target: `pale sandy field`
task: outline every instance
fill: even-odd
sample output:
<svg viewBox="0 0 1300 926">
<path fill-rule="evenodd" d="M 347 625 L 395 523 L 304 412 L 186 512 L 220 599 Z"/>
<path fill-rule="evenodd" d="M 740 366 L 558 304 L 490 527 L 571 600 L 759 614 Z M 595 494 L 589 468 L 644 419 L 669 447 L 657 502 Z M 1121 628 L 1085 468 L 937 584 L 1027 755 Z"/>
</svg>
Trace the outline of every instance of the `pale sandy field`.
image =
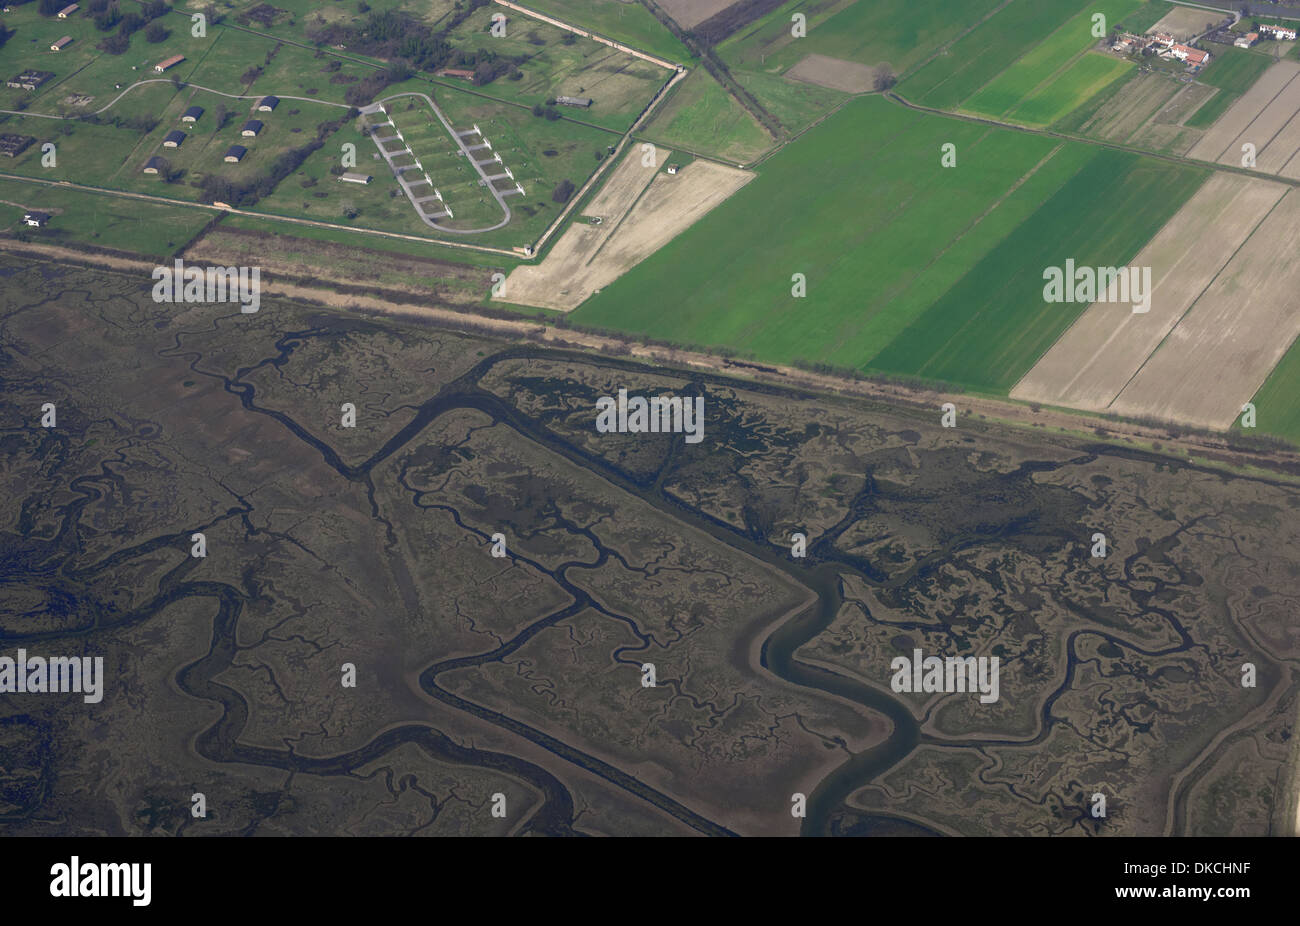
<svg viewBox="0 0 1300 926">
<path fill-rule="evenodd" d="M 850 93 L 870 92 L 874 89 L 876 69 L 861 63 L 810 53 L 782 75 L 788 78 Z"/>
<path fill-rule="evenodd" d="M 565 311 L 573 309 L 671 240 L 754 177 L 752 173 L 699 159 L 687 165 L 676 176 L 641 167 L 640 150 L 634 149 L 581 216 L 601 216 L 601 225 L 589 225 L 580 217 L 570 226 L 539 265 L 518 266 L 507 279 L 500 301 Z M 663 165 L 670 153 L 658 148 L 656 164 Z"/>
<path fill-rule="evenodd" d="M 1300 74 L 1300 63 L 1284 60 L 1278 62 L 1262 75 L 1252 88 L 1228 109 L 1189 152 L 1191 158 L 1241 166 L 1241 145 L 1248 141 L 1257 147 L 1257 162 L 1268 144 L 1300 106 L 1300 82 L 1295 81 Z"/>
<path fill-rule="evenodd" d="M 1156 417 L 1202 427 L 1225 429 L 1231 425 L 1300 333 L 1300 312 L 1296 311 L 1296 294 L 1300 287 L 1300 193 L 1293 189 L 1280 201 L 1109 407 L 1123 415 Z"/>
<path fill-rule="evenodd" d="M 1115 400 L 1228 262 L 1234 251 L 1256 230 L 1268 212 L 1288 190 L 1283 184 L 1221 173 L 1211 178 L 1171 219 L 1132 262 L 1132 266 L 1151 266 L 1153 287 L 1150 312 L 1134 313 L 1130 304 L 1096 302 L 1088 308 L 1012 390 L 1011 397 L 1095 411 L 1109 411 Z"/>
</svg>

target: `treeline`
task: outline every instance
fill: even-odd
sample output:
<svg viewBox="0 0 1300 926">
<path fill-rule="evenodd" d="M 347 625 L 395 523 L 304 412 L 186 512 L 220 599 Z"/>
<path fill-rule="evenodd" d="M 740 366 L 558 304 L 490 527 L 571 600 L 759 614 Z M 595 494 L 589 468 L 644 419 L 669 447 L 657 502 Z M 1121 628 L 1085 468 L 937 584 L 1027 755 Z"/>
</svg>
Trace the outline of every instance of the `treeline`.
<svg viewBox="0 0 1300 926">
<path fill-rule="evenodd" d="M 204 201 L 209 202 L 223 202 L 235 207 L 245 207 L 253 205 L 261 198 L 270 194 L 281 181 L 296 171 L 311 154 L 323 147 L 324 141 L 357 116 L 356 109 L 351 109 L 339 119 L 318 124 L 315 137 L 310 143 L 280 154 L 265 173 L 253 180 L 242 183 L 236 183 L 215 174 L 206 174 L 199 185 Z"/>
<path fill-rule="evenodd" d="M 343 45 L 363 54 L 384 59 L 409 69 L 407 73 L 436 71 L 443 68 L 473 70 L 473 83 L 481 86 L 503 76 L 518 80 L 522 75 L 517 66 L 527 58 L 506 56 L 487 48 L 470 51 L 455 49 L 446 37 L 477 10 L 488 5 L 491 0 L 468 0 L 436 31 L 407 12 L 396 10 L 370 11 L 364 21 L 356 25 L 336 23 L 308 29 L 308 37 L 319 46 Z M 353 88 L 350 101 L 357 105 L 367 102 L 374 96 L 362 98 L 360 92 L 363 87 L 375 88 L 378 82 L 368 81 Z"/>
</svg>

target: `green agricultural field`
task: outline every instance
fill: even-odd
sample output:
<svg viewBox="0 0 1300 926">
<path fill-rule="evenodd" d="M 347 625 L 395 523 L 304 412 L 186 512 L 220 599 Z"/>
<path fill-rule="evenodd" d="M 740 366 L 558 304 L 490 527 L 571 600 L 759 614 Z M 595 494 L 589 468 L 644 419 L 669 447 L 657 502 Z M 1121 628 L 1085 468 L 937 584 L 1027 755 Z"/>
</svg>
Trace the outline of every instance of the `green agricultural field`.
<svg viewBox="0 0 1300 926">
<path fill-rule="evenodd" d="M 854 2 L 815 0 L 793 0 L 725 40 L 718 51 L 730 67 L 781 73 L 810 53 L 855 61 L 869 66 L 887 65 L 900 74 L 918 64 L 944 44 L 951 41 L 997 7 L 1001 0 L 947 0 L 941 3 L 916 3 L 911 0 L 858 0 Z M 807 18 L 807 36 L 798 39 L 791 35 L 791 16 L 802 12 Z"/>
<path fill-rule="evenodd" d="M 18 181 L 0 179 L 0 200 L 22 204 L 23 209 L 49 212 L 54 216 L 48 226 L 40 229 L 19 228 L 34 241 L 65 245 L 87 244 L 161 258 L 170 255 L 188 242 L 215 216 L 213 212 L 199 208 L 163 205 Z"/>
<path fill-rule="evenodd" d="M 1131 12 L 1125 15 L 1119 20 L 1112 24 L 1123 31 L 1139 34 L 1145 34 L 1156 23 L 1173 10 L 1173 5 L 1167 0 L 1146 0 Z"/>
<path fill-rule="evenodd" d="M 1292 346 L 1272 372 L 1252 401 L 1257 411 L 1257 427 L 1262 432 L 1284 438 L 1300 446 L 1300 402 L 1295 401 L 1300 392 L 1300 342 Z"/>
<path fill-rule="evenodd" d="M 687 63 L 692 60 L 689 51 L 643 5 L 617 0 L 527 0 L 523 5 L 626 45 L 675 63 Z M 517 17 L 516 13 L 507 10 L 508 16 Z"/>
<path fill-rule="evenodd" d="M 1209 175 L 1209 171 L 1104 148 L 1028 220 L 1005 239 L 872 361 L 871 367 L 888 373 L 914 375 L 996 392 L 1007 392 L 1087 306 L 1080 304 L 1050 304 L 1044 303 L 1042 270 L 1073 258 L 1079 266 L 1122 266 L 1127 264 Z"/>
<path fill-rule="evenodd" d="M 1197 79 L 1202 82 L 1237 95 L 1244 94 L 1275 61 L 1269 56 L 1234 47 L 1214 46 L 1213 59 Z"/>
<path fill-rule="evenodd" d="M 733 70 L 732 75 L 745 90 L 754 95 L 765 108 L 781 122 L 787 132 L 792 134 L 803 130 L 814 121 L 850 97 L 847 93 L 762 72 L 739 70 Z"/>
<path fill-rule="evenodd" d="M 675 88 L 670 97 L 662 103 L 649 122 L 640 130 L 640 134 L 653 141 L 738 164 L 748 163 L 772 147 L 774 141 L 764 128 L 702 67 L 691 74 Z"/>
<path fill-rule="evenodd" d="M 898 87 L 900 93 L 916 103 L 937 108 L 952 109 L 995 77 L 1022 54 L 1035 46 L 1060 26 L 1063 21 L 1086 7 L 1086 0 L 1012 0 L 1008 4 L 979 26 L 944 50 L 935 58 L 904 79 Z"/>
<path fill-rule="evenodd" d="M 1206 128 L 1214 124 L 1223 113 L 1227 111 L 1240 95 L 1223 90 L 1219 90 L 1203 104 L 1184 122 L 1185 126 L 1192 128 Z"/>
<path fill-rule="evenodd" d="M 1096 156 L 1097 148 L 909 111 L 878 96 L 857 98 L 761 165 L 760 176 L 682 235 L 574 312 L 574 321 L 681 341 L 731 347 L 769 361 L 811 360 L 863 368 L 880 349 L 901 332 Z M 940 167 L 941 145 L 956 144 L 958 166 Z M 807 297 L 791 297 L 792 274 L 805 274 Z"/>
<path fill-rule="evenodd" d="M 1130 68 L 1123 76 L 1117 79 L 1057 120 L 1052 126 L 1054 130 L 1067 133 L 1081 133 L 1084 126 L 1106 106 L 1128 83 L 1141 78 L 1141 72 L 1135 68 Z"/>
<path fill-rule="evenodd" d="M 1011 112 L 1011 119 L 1030 125 L 1045 126 L 1055 122 L 1095 95 L 1100 93 L 1135 69 L 1131 62 L 1110 55 L 1089 52 L 1078 59 L 1048 84 L 1034 93 Z"/>
<path fill-rule="evenodd" d="M 1102 14 L 1110 24 L 1135 7 L 1137 0 L 1098 0 L 1057 29 L 1043 41 L 1020 57 L 995 79 L 961 104 L 963 110 L 991 116 L 1008 116 L 1024 101 L 1066 72 L 1074 59 L 1099 41 L 1093 34 L 1093 15 Z M 1058 100 L 1067 97 L 1072 83 L 1068 81 L 1062 92 L 1052 97 Z M 1078 75 L 1085 80 L 1091 75 Z"/>
</svg>

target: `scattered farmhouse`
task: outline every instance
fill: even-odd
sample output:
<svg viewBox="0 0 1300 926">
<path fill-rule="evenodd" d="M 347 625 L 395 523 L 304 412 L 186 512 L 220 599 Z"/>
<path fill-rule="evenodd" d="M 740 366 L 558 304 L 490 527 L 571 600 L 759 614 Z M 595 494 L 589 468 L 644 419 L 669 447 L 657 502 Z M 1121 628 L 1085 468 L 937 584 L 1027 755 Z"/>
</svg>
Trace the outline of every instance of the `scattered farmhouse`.
<svg viewBox="0 0 1300 926">
<path fill-rule="evenodd" d="M 260 112 L 272 112 L 279 104 L 279 98 L 273 95 L 269 95 L 262 98 L 258 103 L 256 109 Z"/>
<path fill-rule="evenodd" d="M 228 163 L 238 163 L 243 159 L 247 152 L 247 148 L 240 145 L 232 145 L 225 154 L 224 161 Z"/>
<path fill-rule="evenodd" d="M 1146 54 L 1157 54 L 1162 58 L 1179 60 L 1185 62 L 1194 70 L 1204 67 L 1209 62 L 1211 57 L 1209 53 L 1186 44 L 1177 42 L 1172 34 L 1161 32 L 1140 36 L 1130 33 L 1121 33 L 1112 44 L 1112 50 L 1122 54 L 1135 53 Z"/>
<path fill-rule="evenodd" d="M 1170 49 L 1169 53 L 1174 57 L 1196 68 L 1203 67 L 1210 59 L 1209 53 L 1183 44 L 1174 44 Z"/>
<path fill-rule="evenodd" d="M 185 56 L 179 54 L 168 58 L 160 62 L 154 66 L 155 72 L 162 73 L 177 65 L 185 60 Z"/>
<path fill-rule="evenodd" d="M 1261 35 L 1257 32 L 1251 32 L 1237 38 L 1233 43 L 1236 47 L 1249 48 L 1258 43 Z"/>
<path fill-rule="evenodd" d="M 5 82 L 9 88 L 33 91 L 54 76 L 53 72 L 28 69 Z"/>
<path fill-rule="evenodd" d="M 79 4 L 74 3 L 60 10 L 57 14 L 57 18 L 62 19 L 67 19 L 79 9 Z"/>
<path fill-rule="evenodd" d="M 167 165 L 165 159 L 160 156 L 152 156 L 146 163 L 143 169 L 144 173 L 153 175 L 161 172 Z"/>
<path fill-rule="evenodd" d="M 339 181 L 346 182 L 364 184 L 368 184 L 372 182 L 372 176 L 356 172 L 345 172 L 339 176 Z"/>
<path fill-rule="evenodd" d="M 1260 24 L 1257 28 L 1260 33 L 1275 39 L 1284 40 L 1295 40 L 1297 37 L 1297 29 L 1280 25 L 1266 24 Z"/>
<path fill-rule="evenodd" d="M 178 148 L 184 141 L 186 137 L 186 133 L 179 130 L 172 130 L 166 136 L 163 142 L 163 146 L 169 148 Z"/>
<path fill-rule="evenodd" d="M 56 52 L 61 50 L 72 42 L 73 40 L 71 36 L 63 36 L 50 45 L 51 50 Z"/>
<path fill-rule="evenodd" d="M 263 127 L 263 123 L 259 120 L 254 119 L 246 122 L 241 129 L 241 135 L 244 137 L 254 137 L 259 134 Z"/>
<path fill-rule="evenodd" d="M 199 118 L 203 115 L 204 109 L 199 106 L 190 106 L 182 116 L 182 121 L 192 123 L 197 122 Z"/>
<path fill-rule="evenodd" d="M 51 216 L 47 213 L 35 211 L 25 213 L 23 219 L 24 223 L 29 226 L 36 227 L 41 227 L 48 223 Z"/>
<path fill-rule="evenodd" d="M 10 133 L 0 134 L 0 155 L 14 159 L 28 147 L 36 141 L 35 137 Z"/>
<path fill-rule="evenodd" d="M 448 68 L 444 68 L 436 71 L 435 76 L 455 78 L 465 80 L 472 80 L 474 76 L 474 70 Z"/>
<path fill-rule="evenodd" d="M 587 98 L 564 96 L 557 96 L 556 102 L 563 105 L 584 108 L 592 106 L 592 100 Z"/>
<path fill-rule="evenodd" d="M 669 164 L 666 169 L 668 174 L 677 174 L 680 168 L 679 165 L 674 163 L 675 164 Z"/>
</svg>

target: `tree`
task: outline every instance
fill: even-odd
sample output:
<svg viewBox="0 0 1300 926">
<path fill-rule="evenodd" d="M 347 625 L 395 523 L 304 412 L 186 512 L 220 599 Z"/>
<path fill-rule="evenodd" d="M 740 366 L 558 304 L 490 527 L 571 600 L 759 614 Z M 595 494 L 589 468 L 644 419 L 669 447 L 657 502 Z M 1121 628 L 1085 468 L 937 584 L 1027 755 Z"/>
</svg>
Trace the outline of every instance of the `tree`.
<svg viewBox="0 0 1300 926">
<path fill-rule="evenodd" d="M 98 30 L 107 32 L 113 29 L 122 19 L 122 15 L 119 8 L 116 4 L 112 4 L 102 12 L 95 16 L 94 21 L 95 25 Z"/>
<path fill-rule="evenodd" d="M 115 55 L 120 55 L 124 53 L 128 50 L 130 42 L 128 35 L 119 33 L 109 36 L 98 44 L 99 48 L 108 54 Z"/>
<path fill-rule="evenodd" d="M 157 44 L 162 42 L 170 35 L 169 31 L 161 23 L 153 22 L 147 28 L 145 32 L 146 41 L 152 44 Z"/>
<path fill-rule="evenodd" d="M 897 81 L 891 69 L 885 66 L 881 66 L 876 69 L 873 78 L 873 87 L 878 92 L 883 92 L 893 87 Z"/>
</svg>

